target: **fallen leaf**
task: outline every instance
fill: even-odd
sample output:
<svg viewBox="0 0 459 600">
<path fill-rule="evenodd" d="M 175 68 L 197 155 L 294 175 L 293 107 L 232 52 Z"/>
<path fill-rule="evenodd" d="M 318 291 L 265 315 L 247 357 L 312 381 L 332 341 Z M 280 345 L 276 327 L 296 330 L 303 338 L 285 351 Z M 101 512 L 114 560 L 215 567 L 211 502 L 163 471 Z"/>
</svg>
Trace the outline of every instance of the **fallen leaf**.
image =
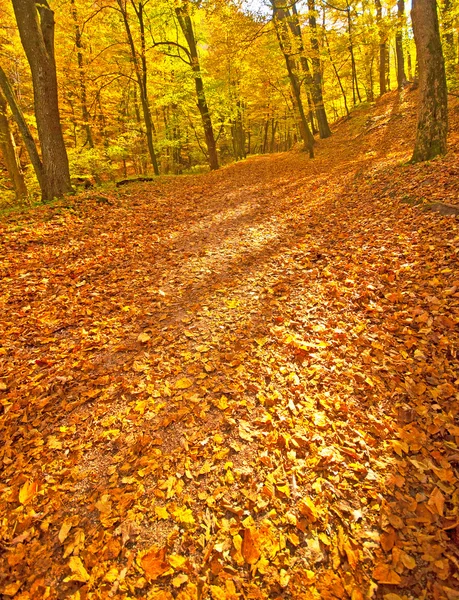
<svg viewBox="0 0 459 600">
<path fill-rule="evenodd" d="M 378 583 L 382 584 L 386 584 L 399 585 L 401 582 L 401 578 L 395 571 L 391 569 L 389 565 L 381 563 L 373 570 L 373 577 Z"/>
<path fill-rule="evenodd" d="M 19 502 L 24 505 L 30 502 L 38 492 L 38 482 L 36 481 L 27 480 L 23 485 L 20 490 L 19 495 Z"/>
<path fill-rule="evenodd" d="M 147 553 L 142 556 L 140 560 L 140 564 L 149 580 L 154 581 L 171 569 L 169 562 L 166 561 L 166 547 L 159 548 L 155 546 L 152 546 Z"/>
<path fill-rule="evenodd" d="M 248 564 L 255 564 L 260 557 L 261 553 L 259 542 L 259 535 L 255 527 L 250 527 L 244 530 L 244 534 L 242 542 L 241 552 L 244 559 Z"/>
<path fill-rule="evenodd" d="M 64 579 L 64 581 L 77 581 L 85 583 L 90 579 L 90 577 L 84 566 L 80 557 L 76 556 L 72 556 L 69 561 L 69 567 L 72 572 L 72 575 Z"/>
</svg>

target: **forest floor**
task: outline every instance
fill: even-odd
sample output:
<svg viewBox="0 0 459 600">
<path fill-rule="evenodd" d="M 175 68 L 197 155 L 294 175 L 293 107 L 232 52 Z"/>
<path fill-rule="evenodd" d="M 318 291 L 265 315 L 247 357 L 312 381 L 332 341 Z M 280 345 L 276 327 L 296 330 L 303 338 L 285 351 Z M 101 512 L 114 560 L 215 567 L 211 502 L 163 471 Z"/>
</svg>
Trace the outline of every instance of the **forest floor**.
<svg viewBox="0 0 459 600">
<path fill-rule="evenodd" d="M 392 93 L 334 128 L 333 138 L 318 142 L 314 161 L 297 152 L 257 157 L 206 175 L 171 178 L 127 186 L 102 198 L 91 192 L 1 221 L 0 430 L 0 597 L 18 600 L 53 598 L 78 600 L 105 598 L 162 600 L 314 599 L 459 600 L 459 331 L 459 219 L 425 209 L 423 202 L 459 203 L 459 106 L 452 106 L 450 152 L 444 159 L 408 166 L 415 128 L 414 92 Z"/>
</svg>

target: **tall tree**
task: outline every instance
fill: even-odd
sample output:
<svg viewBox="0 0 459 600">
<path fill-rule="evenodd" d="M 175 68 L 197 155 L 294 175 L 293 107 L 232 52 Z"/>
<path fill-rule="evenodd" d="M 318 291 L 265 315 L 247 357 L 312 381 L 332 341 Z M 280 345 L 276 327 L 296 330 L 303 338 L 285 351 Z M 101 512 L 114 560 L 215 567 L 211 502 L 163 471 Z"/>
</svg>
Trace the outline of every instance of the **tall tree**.
<svg viewBox="0 0 459 600">
<path fill-rule="evenodd" d="M 94 148 L 94 143 L 90 123 L 90 117 L 88 107 L 87 96 L 86 75 L 84 61 L 84 49 L 80 24 L 76 7 L 75 0 L 70 0 L 70 6 L 72 18 L 74 22 L 75 44 L 77 55 L 78 70 L 80 91 L 80 99 L 82 115 L 83 125 L 86 135 L 86 139 L 84 145 L 87 144 L 90 148 Z"/>
<path fill-rule="evenodd" d="M 23 200 L 27 195 L 27 188 L 25 182 L 23 173 L 16 154 L 14 140 L 11 132 L 7 115 L 7 101 L 0 91 L 0 152 L 3 158 L 15 192 L 16 199 L 19 201 Z"/>
<path fill-rule="evenodd" d="M 397 25 L 395 43 L 396 43 L 397 77 L 398 89 L 400 90 L 406 82 L 406 78 L 404 61 L 403 42 L 403 34 L 405 15 L 405 0 L 397 0 Z"/>
<path fill-rule="evenodd" d="M 382 16 L 382 7 L 381 0 L 375 0 L 376 14 L 376 18 L 378 26 L 379 40 L 380 40 L 379 47 L 379 88 L 381 97 L 386 91 L 386 61 L 387 63 L 386 54 L 386 36 L 385 34 Z"/>
<path fill-rule="evenodd" d="M 297 50 L 300 56 L 300 61 L 308 89 L 308 103 L 309 101 L 309 92 L 311 92 L 312 98 L 312 102 L 314 106 L 319 130 L 319 134 L 322 139 L 329 137 L 331 133 L 329 126 L 324 104 L 322 86 L 322 74 L 323 70 L 320 58 L 320 51 L 318 37 L 315 5 L 314 0 L 308 0 L 308 6 L 309 12 L 308 16 L 310 32 L 311 47 L 313 51 L 312 63 L 313 71 L 312 75 L 310 70 L 308 60 L 304 53 L 304 47 L 301 28 L 297 11 L 296 3 L 293 3 L 292 12 L 290 16 L 288 9 L 285 9 L 292 34 L 296 37 L 297 43 Z M 312 119 L 310 119 L 312 128 L 314 133 L 314 124 Z"/>
<path fill-rule="evenodd" d="M 41 190 L 43 187 L 43 166 L 34 140 L 17 100 L 13 90 L 2 67 L 0 65 L 0 88 L 10 107 L 11 112 L 20 132 L 38 181 Z"/>
<path fill-rule="evenodd" d="M 447 90 L 444 60 L 442 50 L 436 4 L 435 0 L 413 0 L 411 12 L 411 16 L 419 66 L 420 102 L 415 145 L 412 158 L 413 162 L 424 161 L 446 153 L 448 121 L 447 108 Z"/>
<path fill-rule="evenodd" d="M 457 57 L 456 46 L 454 38 L 454 8 L 452 0 L 444 0 L 441 13 L 442 21 L 442 37 L 445 62 L 445 67 L 448 84 L 454 89 L 457 85 Z"/>
<path fill-rule="evenodd" d="M 140 52 L 138 53 L 136 47 L 128 16 L 127 0 L 117 0 L 118 7 L 121 13 L 125 29 L 133 65 L 140 93 L 140 97 L 145 125 L 145 130 L 150 158 L 152 163 L 155 175 L 159 175 L 159 168 L 154 145 L 154 138 L 155 130 L 152 118 L 147 86 L 148 82 L 148 73 L 146 55 L 145 28 L 144 13 L 144 2 L 140 0 L 137 5 L 133 0 L 131 2 L 138 21 L 140 33 Z"/>
<path fill-rule="evenodd" d="M 273 20 L 280 48 L 284 56 L 291 87 L 294 106 L 296 112 L 299 118 L 299 128 L 304 145 L 304 150 L 308 151 L 311 158 L 314 158 L 314 139 L 307 122 L 301 95 L 301 89 L 295 63 L 294 54 L 289 36 L 289 28 L 287 24 L 288 14 L 286 8 L 277 5 L 276 0 L 271 0 L 273 11 Z"/>
<path fill-rule="evenodd" d="M 34 95 L 34 108 L 42 156 L 43 169 L 41 185 L 42 197 L 45 201 L 72 191 L 68 159 L 61 127 L 58 98 L 58 93 L 54 46 L 54 13 L 49 6 L 47 0 L 12 0 L 13 7 L 21 40 L 31 71 Z"/>
<path fill-rule="evenodd" d="M 219 165 L 214 132 L 210 113 L 205 93 L 204 86 L 194 30 L 190 12 L 190 8 L 188 0 L 184 0 L 175 7 L 175 13 L 179 24 L 188 46 L 188 53 L 194 77 L 198 109 L 200 113 L 203 125 L 207 149 L 209 165 L 211 170 L 218 169 Z"/>
</svg>

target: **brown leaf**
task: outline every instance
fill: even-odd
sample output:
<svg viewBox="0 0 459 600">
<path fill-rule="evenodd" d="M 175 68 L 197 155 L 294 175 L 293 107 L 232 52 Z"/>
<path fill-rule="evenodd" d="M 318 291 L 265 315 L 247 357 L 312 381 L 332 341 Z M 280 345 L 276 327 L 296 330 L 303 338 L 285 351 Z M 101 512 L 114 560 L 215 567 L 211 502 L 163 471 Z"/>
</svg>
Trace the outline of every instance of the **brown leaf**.
<svg viewBox="0 0 459 600">
<path fill-rule="evenodd" d="M 373 572 L 373 577 L 378 583 L 385 584 L 399 585 L 401 582 L 401 578 L 396 572 L 391 569 L 389 565 L 381 563 L 382 564 L 377 565 Z"/>
<path fill-rule="evenodd" d="M 443 516 L 444 510 L 445 499 L 441 491 L 438 487 L 435 487 L 430 496 L 427 505 L 435 512 L 441 516 Z"/>
</svg>

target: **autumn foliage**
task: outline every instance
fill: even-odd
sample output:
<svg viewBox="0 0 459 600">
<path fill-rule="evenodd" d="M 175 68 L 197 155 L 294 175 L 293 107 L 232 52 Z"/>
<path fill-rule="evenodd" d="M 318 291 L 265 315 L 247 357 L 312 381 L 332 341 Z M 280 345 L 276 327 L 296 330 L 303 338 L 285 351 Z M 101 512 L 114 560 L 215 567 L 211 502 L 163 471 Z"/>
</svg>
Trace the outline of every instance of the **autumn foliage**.
<svg viewBox="0 0 459 600">
<path fill-rule="evenodd" d="M 0 511 L 1 515 L 0 594 L 17 600 L 106 598 L 171 600 L 266 598 L 406 600 L 412 598 L 450 600 L 458 597 L 458 410 L 459 234 L 457 218 L 430 209 L 457 204 L 457 108 L 451 108 L 451 151 L 444 160 L 421 166 L 408 165 L 415 127 L 414 92 L 406 91 L 400 97 L 395 93 L 335 128 L 333 138 L 319 142 L 313 163 L 301 152 L 259 157 L 204 175 L 160 179 L 99 194 L 92 192 L 4 219 L 1 225 L 2 258 L 0 363 L 1 455 Z"/>
</svg>

